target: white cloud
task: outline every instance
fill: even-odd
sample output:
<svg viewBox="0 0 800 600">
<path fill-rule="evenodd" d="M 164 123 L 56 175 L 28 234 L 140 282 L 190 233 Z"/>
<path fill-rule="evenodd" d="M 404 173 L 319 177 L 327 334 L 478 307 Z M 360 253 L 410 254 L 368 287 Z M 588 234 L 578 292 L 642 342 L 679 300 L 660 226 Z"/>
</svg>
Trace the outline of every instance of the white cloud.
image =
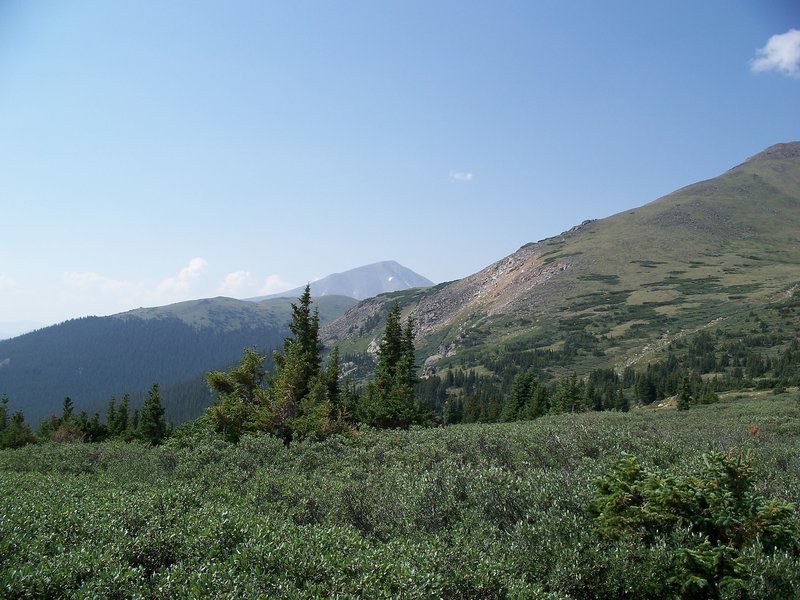
<svg viewBox="0 0 800 600">
<path fill-rule="evenodd" d="M 189 264 L 181 270 L 177 276 L 164 279 L 158 285 L 157 292 L 162 295 L 166 295 L 176 293 L 184 293 L 189 291 L 192 281 L 197 280 L 208 265 L 207 261 L 199 257 L 197 257 L 190 260 Z"/>
<path fill-rule="evenodd" d="M 757 50 L 755 58 L 750 61 L 750 65 L 753 72 L 774 71 L 793 77 L 800 77 L 800 30 L 791 29 L 785 33 L 771 36 L 764 47 Z"/>
<path fill-rule="evenodd" d="M 16 287 L 16 280 L 11 277 L 0 274 L 0 290 L 10 290 Z"/>
<path fill-rule="evenodd" d="M 142 286 L 134 282 L 109 278 L 94 272 L 65 272 L 62 276 L 62 282 L 63 286 L 55 304 L 67 316 L 94 314 L 109 314 L 131 309 L 142 304 L 144 295 Z"/>
<path fill-rule="evenodd" d="M 260 294 L 267 295 L 278 293 L 297 287 L 296 284 L 283 280 L 279 275 L 274 274 L 267 277 L 264 286 L 260 289 Z"/>
<path fill-rule="evenodd" d="M 218 293 L 223 295 L 236 296 L 252 284 L 252 279 L 251 272 L 240 270 L 228 274 L 218 286 Z"/>
<path fill-rule="evenodd" d="M 471 182 L 474 176 L 472 172 L 450 171 L 448 178 L 450 181 L 461 182 Z"/>
<path fill-rule="evenodd" d="M 136 285 L 129 281 L 111 279 L 97 273 L 91 272 L 66 272 L 63 276 L 63 281 L 66 286 L 72 290 L 87 291 L 112 295 L 124 293 L 133 293 L 138 291 Z"/>
</svg>

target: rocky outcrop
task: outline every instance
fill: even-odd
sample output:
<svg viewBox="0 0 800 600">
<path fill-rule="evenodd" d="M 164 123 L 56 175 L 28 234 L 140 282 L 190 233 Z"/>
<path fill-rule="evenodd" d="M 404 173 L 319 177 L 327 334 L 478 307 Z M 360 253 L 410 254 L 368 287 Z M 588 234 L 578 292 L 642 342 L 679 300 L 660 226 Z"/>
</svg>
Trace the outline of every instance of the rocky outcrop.
<svg viewBox="0 0 800 600">
<path fill-rule="evenodd" d="M 493 316 L 538 305 L 536 297 L 539 288 L 556 276 L 570 269 L 572 263 L 567 259 L 558 260 L 544 256 L 545 243 L 526 244 L 515 252 L 473 275 L 432 289 L 421 295 L 416 303 L 405 307 L 403 311 L 415 319 L 417 340 L 422 340 L 447 328 L 460 324 L 476 315 Z M 356 339 L 368 334 L 379 333 L 379 327 L 384 324 L 375 318 L 385 309 L 386 304 L 392 301 L 391 297 L 382 296 L 362 302 L 322 331 L 323 343 L 334 344 L 346 339 Z M 429 362 L 455 353 L 458 345 L 458 335 L 456 341 L 440 347 L 436 354 L 428 358 Z M 589 221 L 563 235 L 578 231 Z"/>
</svg>

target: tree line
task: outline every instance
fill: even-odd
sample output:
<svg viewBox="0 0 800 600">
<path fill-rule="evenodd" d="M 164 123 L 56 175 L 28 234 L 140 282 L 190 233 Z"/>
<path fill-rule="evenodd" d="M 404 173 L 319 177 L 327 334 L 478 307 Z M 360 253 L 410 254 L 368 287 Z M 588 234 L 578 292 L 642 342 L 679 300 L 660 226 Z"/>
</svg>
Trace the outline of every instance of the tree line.
<svg viewBox="0 0 800 600">
<path fill-rule="evenodd" d="M 320 439 L 332 434 L 349 432 L 361 424 L 377 427 L 406 427 L 432 420 L 432 413 L 420 405 L 415 395 L 417 381 L 413 337 L 413 320 L 409 318 L 403 327 L 399 305 L 393 306 L 389 312 L 384 333 L 377 354 L 377 362 L 372 379 L 359 388 L 347 380 L 340 381 L 339 352 L 335 347 L 323 367 L 318 311 L 311 311 L 310 289 L 307 285 L 297 304 L 292 304 L 291 336 L 285 339 L 282 350 L 273 354 L 274 372 L 269 375 L 264 367 L 266 357 L 251 349 L 245 349 L 242 361 L 228 371 L 211 371 L 207 377 L 208 385 L 219 397 L 207 414 L 217 431 L 233 442 L 246 432 L 269 432 L 287 441 L 306 438 Z"/>
<path fill-rule="evenodd" d="M 129 396 L 126 394 L 118 406 L 114 398 L 110 399 L 104 421 L 96 411 L 91 418 L 85 411 L 75 414 L 74 403 L 69 396 L 63 400 L 61 415 L 53 415 L 41 421 L 35 433 L 26 422 L 22 411 L 15 411 L 9 419 L 8 398 L 4 396 L 0 401 L 0 449 L 9 448 L 18 448 L 28 444 L 46 441 L 62 443 L 90 443 L 116 439 L 128 442 L 136 440 L 155 445 L 159 444 L 170 435 L 172 428 L 164 418 L 164 409 L 159 390 L 159 384 L 152 384 L 141 410 L 129 410 Z"/>
<path fill-rule="evenodd" d="M 401 428 L 416 424 L 421 425 L 517 421 L 566 412 L 629 410 L 632 405 L 646 405 L 675 396 L 678 409 L 719 401 L 718 392 L 750 387 L 771 388 L 777 393 L 800 383 L 800 342 L 795 338 L 787 342 L 752 314 L 759 328 L 737 336 L 724 331 L 705 332 L 671 343 L 664 359 L 649 363 L 638 370 L 631 366 L 618 370 L 610 368 L 593 369 L 583 378 L 572 372 L 554 378 L 551 367 L 563 364 L 563 350 L 532 350 L 523 364 L 516 364 L 512 354 L 493 357 L 494 373 L 464 368 L 448 368 L 444 373 L 419 379 L 415 360 L 413 319 L 403 320 L 398 304 L 389 309 L 372 376 L 359 385 L 342 376 L 339 350 L 335 347 L 324 361 L 319 334 L 319 316 L 307 288 L 292 308 L 291 322 L 281 350 L 267 356 L 247 347 L 239 363 L 225 371 L 209 371 L 204 380 L 216 399 L 201 419 L 232 442 L 247 432 L 269 432 L 287 441 L 306 438 L 320 439 L 335 433 L 349 433 L 363 425 L 381 428 Z M 119 404 L 112 397 L 102 421 L 99 414 L 74 413 L 71 400 L 65 399 L 62 414 L 42 421 L 34 434 L 20 411 L 10 415 L 7 397 L 0 404 L 0 447 L 15 447 L 40 440 L 64 442 L 99 442 L 107 439 L 142 440 L 156 445 L 169 435 L 172 428 L 166 423 L 158 384 L 153 384 L 141 409 L 132 411 L 127 393 Z"/>
</svg>

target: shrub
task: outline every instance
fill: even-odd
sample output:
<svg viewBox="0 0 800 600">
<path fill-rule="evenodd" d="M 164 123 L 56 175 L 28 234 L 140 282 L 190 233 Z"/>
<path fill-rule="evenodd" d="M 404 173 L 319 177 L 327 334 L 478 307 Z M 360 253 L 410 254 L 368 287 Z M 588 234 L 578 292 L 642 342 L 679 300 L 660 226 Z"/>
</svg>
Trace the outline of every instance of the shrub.
<svg viewBox="0 0 800 600">
<path fill-rule="evenodd" d="M 776 550 L 798 551 L 793 505 L 764 498 L 754 493 L 752 483 L 752 460 L 743 451 L 736 454 L 713 451 L 702 455 L 702 460 L 694 472 L 679 474 L 646 469 L 631 455 L 625 455 L 608 474 L 598 480 L 590 512 L 594 516 L 596 529 L 603 537 L 618 538 L 633 531 L 648 546 L 666 542 L 676 557 L 666 582 L 672 593 L 699 598 L 717 598 L 724 586 L 741 586 L 749 575 L 741 550 L 758 545 L 765 552 Z"/>
</svg>

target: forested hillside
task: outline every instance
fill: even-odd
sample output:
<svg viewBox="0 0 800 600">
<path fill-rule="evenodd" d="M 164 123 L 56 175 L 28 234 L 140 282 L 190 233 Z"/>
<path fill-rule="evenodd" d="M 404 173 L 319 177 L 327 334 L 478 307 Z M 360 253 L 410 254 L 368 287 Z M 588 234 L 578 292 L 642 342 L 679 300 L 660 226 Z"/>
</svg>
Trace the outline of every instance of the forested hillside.
<svg viewBox="0 0 800 600">
<path fill-rule="evenodd" d="M 268 355 L 282 343 L 289 330 L 291 299 L 277 299 L 256 303 L 223 298 L 216 298 L 182 303 L 165 307 L 140 309 L 108 317 L 89 317 L 72 320 L 9 340 L 0 342 L 0 393 L 9 397 L 15 410 L 22 410 L 28 421 L 34 423 L 60 410 L 63 398 L 69 395 L 78 410 L 104 412 L 110 397 L 131 393 L 133 406 L 139 406 L 153 382 L 162 385 L 168 417 L 177 423 L 197 416 L 212 400 L 203 379 L 208 370 L 227 366 L 237 361 L 244 347 L 255 347 Z M 354 300 L 330 295 L 318 303 L 321 323 L 327 322 L 353 304 Z"/>
</svg>

